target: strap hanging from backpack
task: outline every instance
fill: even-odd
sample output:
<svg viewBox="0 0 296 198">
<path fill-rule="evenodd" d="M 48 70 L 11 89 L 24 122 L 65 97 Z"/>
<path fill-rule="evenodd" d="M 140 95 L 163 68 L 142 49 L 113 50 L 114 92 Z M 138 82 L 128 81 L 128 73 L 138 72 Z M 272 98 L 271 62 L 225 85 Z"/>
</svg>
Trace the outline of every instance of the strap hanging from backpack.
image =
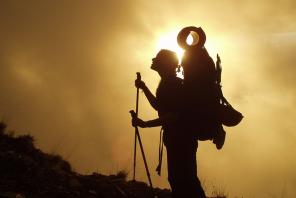
<svg viewBox="0 0 296 198">
<path fill-rule="evenodd" d="M 216 80 L 217 84 L 219 87 L 218 91 L 220 103 L 220 107 L 219 112 L 220 119 L 223 125 L 230 127 L 238 125 L 241 121 L 243 117 L 243 115 L 232 107 L 231 105 L 224 96 L 222 91 L 221 80 L 221 75 L 222 71 L 221 60 L 218 54 L 217 53 L 216 70 L 216 75 L 217 79 Z"/>
<path fill-rule="evenodd" d="M 163 129 L 162 127 L 160 131 L 160 135 L 159 150 L 159 161 L 158 165 L 156 169 L 157 174 L 160 176 L 161 174 L 162 158 L 163 154 L 163 144 L 164 146 L 163 137 Z"/>
</svg>

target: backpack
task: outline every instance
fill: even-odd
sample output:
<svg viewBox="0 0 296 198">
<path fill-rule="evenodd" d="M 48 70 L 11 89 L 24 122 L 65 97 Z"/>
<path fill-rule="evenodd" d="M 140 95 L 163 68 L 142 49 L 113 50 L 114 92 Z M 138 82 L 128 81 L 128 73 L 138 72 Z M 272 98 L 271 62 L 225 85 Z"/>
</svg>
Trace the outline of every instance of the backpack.
<svg viewBox="0 0 296 198">
<path fill-rule="evenodd" d="M 220 57 L 217 55 L 216 65 L 204 46 L 206 40 L 206 36 L 203 30 L 199 27 L 190 26 L 182 29 L 179 33 L 177 39 L 179 45 L 185 50 L 181 64 L 183 68 L 184 74 L 185 102 L 187 108 L 185 108 L 185 116 L 184 120 L 189 130 L 198 132 L 197 139 L 202 140 L 211 139 L 222 124 L 230 127 L 238 125 L 243 118 L 242 114 L 233 108 L 223 95 L 221 83 L 221 74 L 222 70 Z M 191 45 L 187 44 L 186 40 L 189 34 L 194 35 L 192 32 L 194 32 L 197 40 Z"/>
</svg>

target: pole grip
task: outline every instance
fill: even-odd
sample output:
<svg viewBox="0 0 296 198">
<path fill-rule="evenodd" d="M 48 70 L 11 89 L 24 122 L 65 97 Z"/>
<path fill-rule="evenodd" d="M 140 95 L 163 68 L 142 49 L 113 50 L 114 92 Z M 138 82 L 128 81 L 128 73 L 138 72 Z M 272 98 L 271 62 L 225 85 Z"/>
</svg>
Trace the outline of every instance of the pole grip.
<svg viewBox="0 0 296 198">
<path fill-rule="evenodd" d="M 141 80 L 141 77 L 140 72 L 138 72 L 136 73 L 137 77 L 137 80 Z"/>
<path fill-rule="evenodd" d="M 133 110 L 131 110 L 129 111 L 132 117 L 133 118 L 137 117 L 136 112 Z"/>
<path fill-rule="evenodd" d="M 139 88 L 137 88 L 137 92 L 136 105 L 136 116 L 138 116 L 138 110 L 139 96 Z M 141 77 L 140 72 L 138 72 L 136 73 L 137 77 L 137 80 L 141 80 Z"/>
</svg>

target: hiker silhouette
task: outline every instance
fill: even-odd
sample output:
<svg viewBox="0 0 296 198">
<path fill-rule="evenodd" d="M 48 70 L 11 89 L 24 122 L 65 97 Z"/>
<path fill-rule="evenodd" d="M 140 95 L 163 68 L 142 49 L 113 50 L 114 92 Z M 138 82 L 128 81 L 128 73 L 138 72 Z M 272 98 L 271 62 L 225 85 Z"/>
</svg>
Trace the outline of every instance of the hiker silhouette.
<svg viewBox="0 0 296 198">
<path fill-rule="evenodd" d="M 242 114 L 234 109 L 224 97 L 221 88 L 221 61 L 218 55 L 216 65 L 204 46 L 206 39 L 206 35 L 202 29 L 192 26 L 182 28 L 177 38 L 178 43 L 185 51 L 181 63 L 184 73 L 184 80 L 177 77 L 176 72 L 179 68 L 178 59 L 175 53 L 169 50 L 162 49 L 152 61 L 151 69 L 155 70 L 160 75 L 161 79 L 155 97 L 142 80 L 138 79 L 135 82 L 135 86 L 143 90 L 145 95 L 153 108 L 158 111 L 159 118 L 152 120 L 144 121 L 136 117 L 132 118 L 132 126 L 149 127 L 162 126 L 163 130 L 163 141 L 167 151 L 168 178 L 172 191 L 172 198 L 184 197 L 189 198 L 206 198 L 197 175 L 196 155 L 198 144 L 198 140 L 212 140 L 218 150 L 224 146 L 226 132 L 224 130 L 222 125 L 231 126 L 236 126 L 243 118 Z M 195 36 L 193 43 L 191 45 L 187 44 L 186 40 L 189 34 Z M 160 171 L 160 165 L 157 170 Z"/>
<path fill-rule="evenodd" d="M 172 197 L 175 198 L 193 197 L 204 198 L 206 197 L 199 180 L 197 176 L 196 158 L 197 142 L 193 135 L 184 130 L 184 123 L 180 122 L 180 112 L 184 111 L 183 102 L 184 89 L 182 79 L 176 77 L 176 70 L 178 66 L 178 58 L 174 52 L 167 50 L 160 50 L 156 57 L 152 59 L 151 69 L 155 70 L 160 75 L 161 79 L 155 97 L 142 80 L 135 80 L 135 86 L 143 90 L 145 95 L 153 108 L 158 111 L 159 118 L 148 121 L 144 121 L 139 118 L 133 117 L 132 122 L 132 126 L 148 127 L 163 126 L 163 140 L 166 147 L 167 153 L 168 178 L 172 191 Z"/>
</svg>

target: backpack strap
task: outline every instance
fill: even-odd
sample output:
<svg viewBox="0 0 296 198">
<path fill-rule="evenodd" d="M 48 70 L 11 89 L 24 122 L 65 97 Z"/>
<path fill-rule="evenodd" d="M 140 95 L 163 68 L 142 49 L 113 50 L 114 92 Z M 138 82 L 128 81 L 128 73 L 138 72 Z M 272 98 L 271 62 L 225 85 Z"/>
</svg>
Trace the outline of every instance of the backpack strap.
<svg viewBox="0 0 296 198">
<path fill-rule="evenodd" d="M 156 169 L 157 174 L 160 176 L 161 176 L 161 168 L 162 164 L 163 148 L 164 143 L 163 140 L 163 128 L 161 128 L 160 133 L 159 149 L 159 161 L 158 165 Z"/>
</svg>

